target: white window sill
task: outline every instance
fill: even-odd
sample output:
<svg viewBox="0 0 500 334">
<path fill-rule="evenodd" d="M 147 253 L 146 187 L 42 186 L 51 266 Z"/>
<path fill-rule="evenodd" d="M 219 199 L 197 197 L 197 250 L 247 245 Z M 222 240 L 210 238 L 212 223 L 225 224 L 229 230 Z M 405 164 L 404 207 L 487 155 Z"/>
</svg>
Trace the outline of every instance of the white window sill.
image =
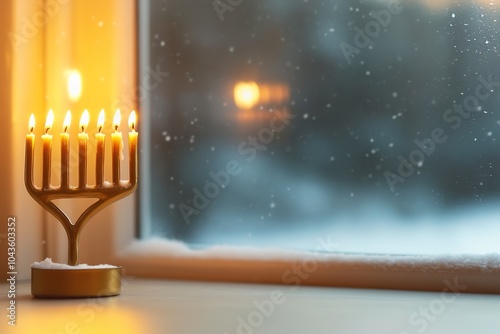
<svg viewBox="0 0 500 334">
<path fill-rule="evenodd" d="M 229 247 L 214 247 L 204 250 L 191 250 L 181 243 L 162 240 L 135 241 L 118 254 L 117 261 L 124 266 L 127 274 L 145 277 L 219 281 L 281 284 L 288 287 L 307 285 L 408 290 L 446 291 L 455 286 L 463 293 L 500 293 L 500 255 L 420 256 L 397 256 L 344 254 L 320 252 L 300 252 L 276 250 Z"/>
<path fill-rule="evenodd" d="M 469 334 L 473 333 L 496 334 L 500 325 L 500 318 L 497 313 L 500 306 L 500 301 L 497 296 L 468 294 L 351 289 L 306 287 L 296 288 L 284 286 L 187 282 L 142 279 L 125 277 L 121 296 L 116 297 L 95 299 L 57 300 L 37 300 L 31 298 L 29 282 L 18 283 L 16 328 L 11 328 L 12 332 L 27 333 L 118 333 L 122 334 L 149 333 L 299 333 L 312 332 L 318 334 L 370 333 L 374 334 L 383 333 L 407 334 L 424 332 L 428 334 L 439 333 Z M 7 328 L 7 322 L 4 317 L 0 328 Z M 0 289 L 5 290 L 6 286 L 2 284 Z"/>
</svg>

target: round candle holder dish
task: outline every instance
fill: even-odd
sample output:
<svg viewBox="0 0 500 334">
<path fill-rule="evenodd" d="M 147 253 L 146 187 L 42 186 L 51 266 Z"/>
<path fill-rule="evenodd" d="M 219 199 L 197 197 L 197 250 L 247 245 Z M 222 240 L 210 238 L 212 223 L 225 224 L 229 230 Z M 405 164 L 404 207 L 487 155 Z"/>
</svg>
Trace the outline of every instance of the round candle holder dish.
<svg viewBox="0 0 500 334">
<path fill-rule="evenodd" d="M 88 269 L 51 269 L 31 267 L 31 274 L 32 279 L 31 290 L 32 295 L 37 298 L 77 298 L 100 297 L 107 297 L 119 295 L 121 291 L 121 267 Z"/>
</svg>

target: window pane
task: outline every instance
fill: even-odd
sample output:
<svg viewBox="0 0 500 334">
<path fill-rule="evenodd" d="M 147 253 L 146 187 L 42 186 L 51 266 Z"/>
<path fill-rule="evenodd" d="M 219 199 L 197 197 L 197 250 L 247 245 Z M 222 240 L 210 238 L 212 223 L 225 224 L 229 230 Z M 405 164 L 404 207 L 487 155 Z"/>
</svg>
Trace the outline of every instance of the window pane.
<svg viewBox="0 0 500 334">
<path fill-rule="evenodd" d="M 143 79 L 152 87 L 150 118 L 151 182 L 142 189 L 151 192 L 152 203 L 142 203 L 142 210 L 148 210 L 151 235 L 186 241 L 190 244 L 204 246 L 219 244 L 308 249 L 315 247 L 317 237 L 328 236 L 337 243 L 339 251 L 406 253 L 482 253 L 499 251 L 497 218 L 500 214 L 499 196 L 500 120 L 498 116 L 500 76 L 498 69 L 498 7 L 494 2 L 408 1 L 301 1 L 271 0 L 203 2 L 192 0 L 151 1 L 149 20 L 140 23 L 150 26 L 149 46 L 150 68 L 170 73 L 164 81 L 152 75 Z"/>
</svg>

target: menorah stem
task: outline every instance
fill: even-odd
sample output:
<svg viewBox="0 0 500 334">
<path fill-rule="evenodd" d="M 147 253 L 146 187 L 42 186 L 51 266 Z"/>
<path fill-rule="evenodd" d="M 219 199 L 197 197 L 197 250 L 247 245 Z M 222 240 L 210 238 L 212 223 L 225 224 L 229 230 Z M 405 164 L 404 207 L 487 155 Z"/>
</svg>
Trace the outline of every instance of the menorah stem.
<svg viewBox="0 0 500 334">
<path fill-rule="evenodd" d="M 79 245 L 79 235 L 80 235 L 79 231 L 76 231 L 72 232 L 67 232 L 68 240 L 68 265 L 74 266 L 78 265 Z"/>
</svg>

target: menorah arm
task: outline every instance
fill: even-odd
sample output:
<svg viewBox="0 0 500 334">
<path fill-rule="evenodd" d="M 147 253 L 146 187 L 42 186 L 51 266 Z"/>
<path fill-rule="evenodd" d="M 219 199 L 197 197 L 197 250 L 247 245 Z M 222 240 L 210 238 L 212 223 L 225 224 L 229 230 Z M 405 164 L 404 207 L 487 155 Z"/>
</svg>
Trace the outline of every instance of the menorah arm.
<svg viewBox="0 0 500 334">
<path fill-rule="evenodd" d="M 30 180 L 26 179 L 25 180 L 26 187 L 28 192 L 37 203 L 43 208 L 54 216 L 63 226 L 67 233 L 70 233 L 72 226 L 71 221 L 68 216 L 53 203 L 45 198 L 44 199 L 43 193 L 44 193 L 41 189 L 37 189 Z"/>
<path fill-rule="evenodd" d="M 83 228 L 88 221 L 94 216 L 106 207 L 114 202 L 118 201 L 118 200 L 127 196 L 136 188 L 133 187 L 122 192 L 118 192 L 105 197 L 101 198 L 86 209 L 81 215 L 78 219 L 75 224 L 75 228 L 79 230 Z"/>
</svg>

